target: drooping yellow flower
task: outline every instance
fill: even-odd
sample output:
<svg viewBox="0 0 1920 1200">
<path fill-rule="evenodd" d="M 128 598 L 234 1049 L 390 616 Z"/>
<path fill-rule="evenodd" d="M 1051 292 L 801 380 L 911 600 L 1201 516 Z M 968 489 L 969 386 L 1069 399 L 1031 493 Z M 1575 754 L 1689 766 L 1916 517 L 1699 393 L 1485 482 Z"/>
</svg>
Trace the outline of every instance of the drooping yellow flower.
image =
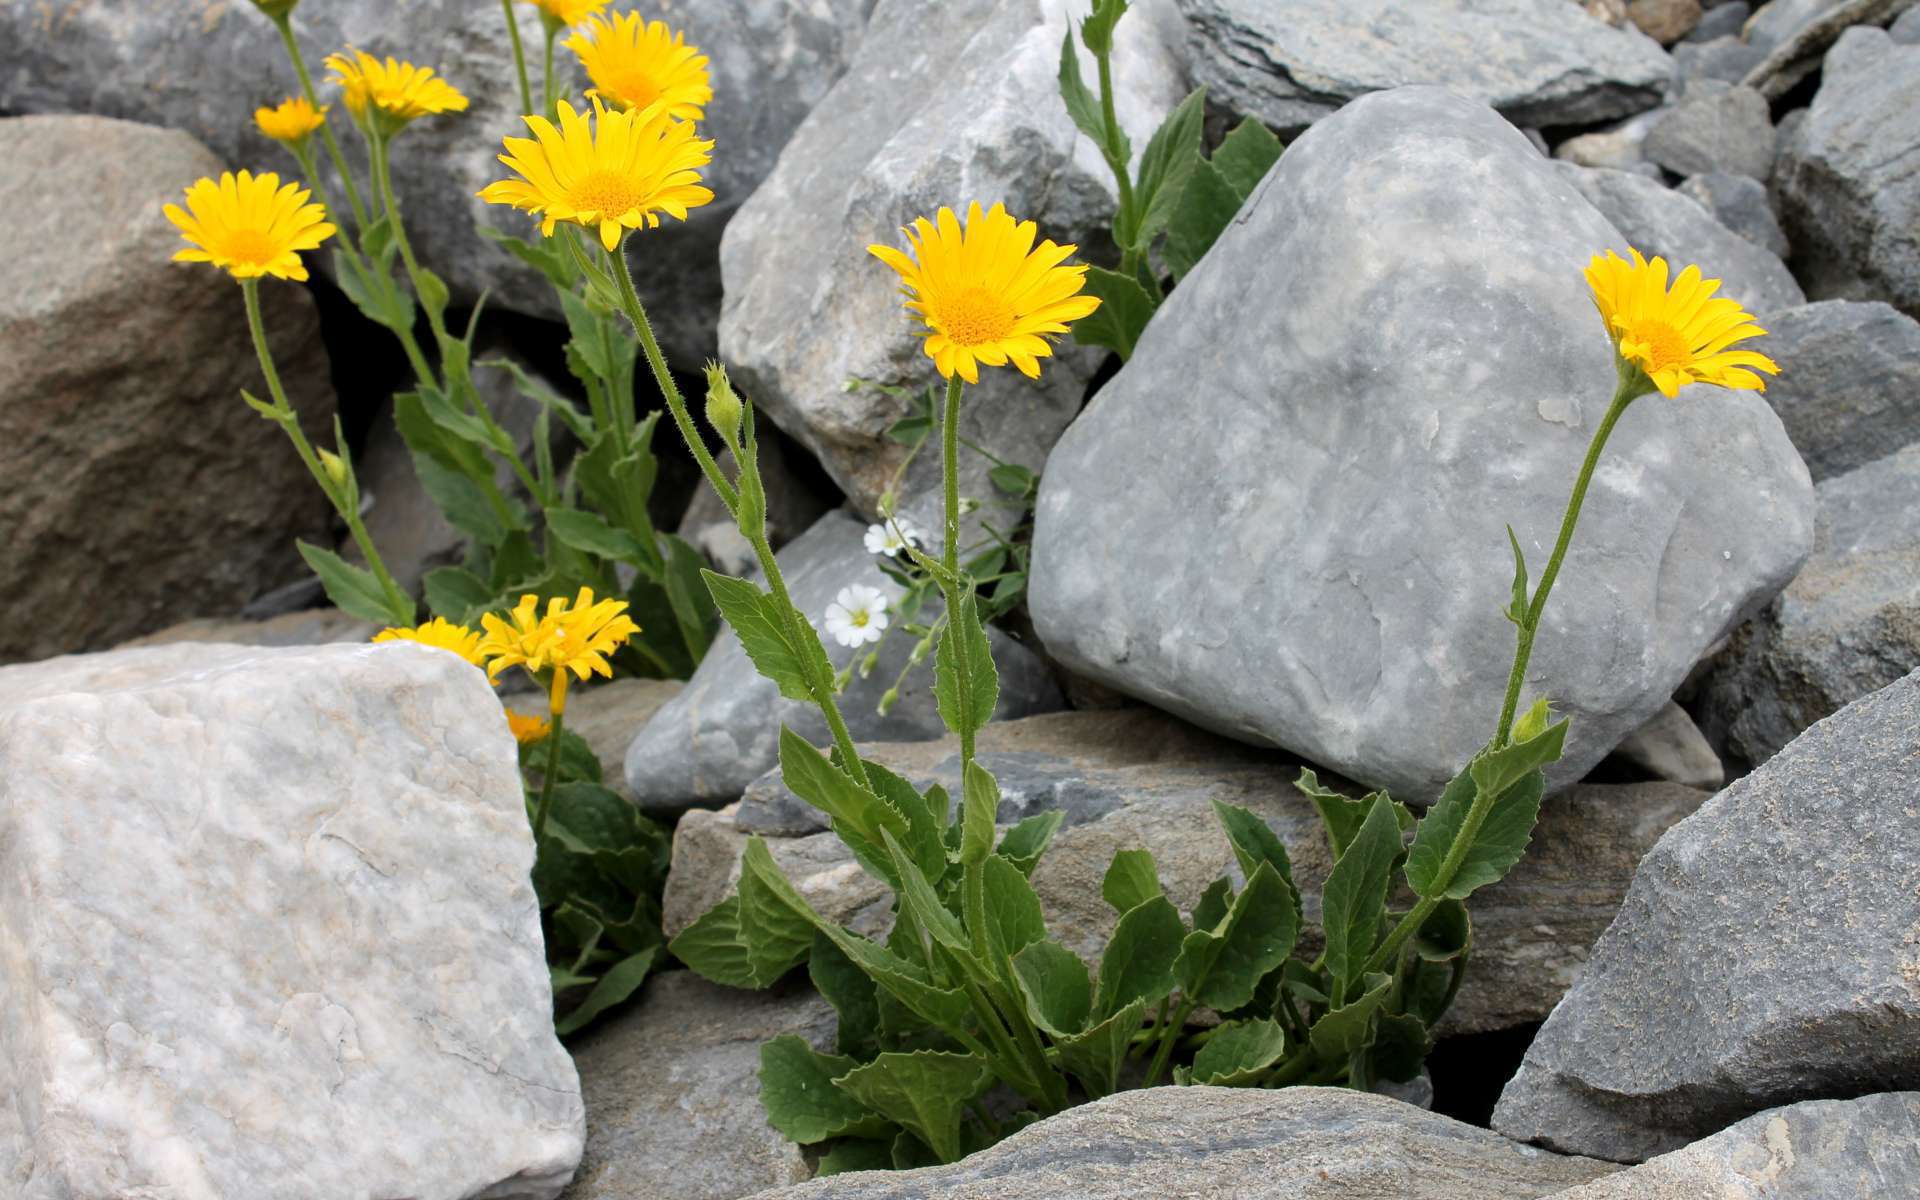
<svg viewBox="0 0 1920 1200">
<path fill-rule="evenodd" d="M 1066 333 L 1070 323 L 1096 311 L 1099 298 L 1081 294 L 1087 267 L 1059 265 L 1078 248 L 1046 240 L 1034 249 L 1037 227 L 1032 221 L 1016 223 L 999 203 L 983 214 L 976 202 L 970 205 L 964 232 L 951 209 L 942 206 L 933 222 L 920 217 L 906 230 L 912 257 L 891 246 L 869 245 L 869 251 L 899 273 L 905 283 L 906 307 L 921 318 L 928 330 L 924 347 L 942 375 L 950 379 L 957 373 L 968 383 L 978 382 L 978 365 L 1003 366 L 1010 362 L 1029 378 L 1040 376 L 1039 360 L 1052 354 L 1046 335 Z"/>
<path fill-rule="evenodd" d="M 505 710 L 509 727 L 518 744 L 522 746 L 534 746 L 545 740 L 551 734 L 552 724 L 549 719 L 533 715 L 523 714 L 511 708 Z"/>
<path fill-rule="evenodd" d="M 714 194 L 700 183 L 699 170 L 710 161 L 713 142 L 697 138 L 692 124 L 675 120 L 658 109 L 635 113 L 606 109 L 596 98 L 591 118 L 561 101 L 558 127 L 541 116 L 524 117 L 535 138 L 506 138 L 500 161 L 522 177 L 493 183 L 478 194 L 488 202 L 509 205 L 543 217 L 542 233 L 551 237 L 557 222 L 566 221 L 599 230 L 603 245 L 612 252 L 629 229 L 657 228 L 661 212 L 684 221 L 690 209 L 710 203 Z"/>
<path fill-rule="evenodd" d="M 266 137 L 296 148 L 302 145 L 325 123 L 327 107 L 317 108 L 304 97 L 288 97 L 275 107 L 262 107 L 256 110 L 255 117 L 258 128 Z"/>
<path fill-rule="evenodd" d="M 526 593 L 506 619 L 487 613 L 481 618 L 486 633 L 478 648 L 493 679 L 517 664 L 538 679 L 550 672 L 549 708 L 556 716 L 564 714 L 570 672 L 583 680 L 594 674 L 611 677 L 609 658 L 640 629 L 626 614 L 626 600 L 595 601 L 592 589 L 582 587 L 571 603 L 564 597 L 549 598 L 544 614 L 539 611 L 540 596 Z"/>
<path fill-rule="evenodd" d="M 1585 272 L 1595 303 L 1621 358 L 1641 369 L 1662 394 L 1672 399 L 1681 387 L 1696 381 L 1733 389 L 1765 391 L 1765 383 L 1754 371 L 1777 375 L 1779 368 L 1770 358 L 1751 350 L 1729 349 L 1737 343 L 1766 334 L 1736 300 L 1713 296 L 1721 281 L 1703 279 L 1698 266 L 1688 265 L 1669 287 L 1667 262 L 1656 256 L 1650 263 L 1635 249 L 1630 263 L 1609 251 L 1594 257 Z"/>
<path fill-rule="evenodd" d="M 412 628 L 397 627 L 385 629 L 372 639 L 374 643 L 406 641 L 449 651 L 476 666 L 486 666 L 481 650 L 482 634 L 463 626 L 438 617 Z"/>
<path fill-rule="evenodd" d="M 324 61 L 334 81 L 342 88 L 342 99 L 356 119 L 365 119 L 370 108 L 396 128 L 419 117 L 467 110 L 468 99 L 432 69 L 387 57 L 384 62 L 351 46 L 343 52 L 332 54 Z"/>
<path fill-rule="evenodd" d="M 282 185 L 276 173 L 256 175 L 244 170 L 237 174 L 224 173 L 218 182 L 204 177 L 186 189 L 187 212 L 172 203 L 162 209 L 191 245 L 173 256 L 174 261 L 210 263 L 243 281 L 269 275 L 304 282 L 309 276 L 298 254 L 315 249 L 336 231 L 321 204 L 309 203 L 311 193 L 294 182 Z"/>
<path fill-rule="evenodd" d="M 684 37 L 661 20 L 646 21 L 637 13 L 595 16 L 584 30 L 573 35 L 563 44 L 576 55 L 594 84 L 588 93 L 610 105 L 640 111 L 657 104 L 674 119 L 698 122 L 713 94 L 707 68 L 709 60 L 695 47 L 684 44 Z"/>
<path fill-rule="evenodd" d="M 576 25 L 588 17 L 602 12 L 611 0 L 524 0 L 539 10 L 544 20 L 563 27 Z"/>
</svg>

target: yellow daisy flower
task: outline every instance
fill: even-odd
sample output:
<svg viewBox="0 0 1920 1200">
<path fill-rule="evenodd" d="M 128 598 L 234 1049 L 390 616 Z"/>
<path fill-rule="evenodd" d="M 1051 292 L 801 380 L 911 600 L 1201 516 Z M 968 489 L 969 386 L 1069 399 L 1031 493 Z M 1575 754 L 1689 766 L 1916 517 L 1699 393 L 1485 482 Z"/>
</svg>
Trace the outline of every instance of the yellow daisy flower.
<svg viewBox="0 0 1920 1200">
<path fill-rule="evenodd" d="M 491 184 L 478 194 L 487 202 L 509 205 L 543 217 L 542 233 L 551 237 L 559 220 L 599 229 L 602 244 L 610 251 L 617 248 L 627 229 L 657 228 L 661 212 L 684 221 L 690 209 L 710 203 L 714 194 L 700 183 L 699 170 L 710 161 L 713 142 L 697 138 L 692 124 L 675 120 L 658 109 L 637 113 L 607 110 L 595 99 L 592 119 L 561 101 L 558 127 L 539 115 L 524 118 L 536 138 L 506 138 L 500 161 L 522 177 Z"/>
<path fill-rule="evenodd" d="M 707 67 L 709 59 L 661 20 L 645 21 L 636 13 L 594 17 L 585 30 L 568 38 L 564 45 L 576 55 L 594 84 L 587 94 L 619 107 L 640 111 L 658 103 L 671 118 L 697 122 L 713 96 Z"/>
<path fill-rule="evenodd" d="M 549 719 L 533 715 L 523 714 L 508 707 L 505 711 L 509 727 L 518 744 L 522 746 L 534 746 L 545 740 L 551 734 L 552 724 Z"/>
<path fill-rule="evenodd" d="M 481 650 L 482 635 L 478 632 L 439 617 L 412 628 L 387 628 L 371 639 L 375 643 L 406 641 L 450 651 L 473 665 L 482 667 L 486 665 Z"/>
<path fill-rule="evenodd" d="M 1099 298 L 1081 294 L 1087 266 L 1060 266 L 1078 247 L 1043 241 L 1034 249 L 1037 227 L 1032 221 L 1016 223 L 999 203 L 983 214 L 976 202 L 969 207 L 964 233 L 951 208 L 941 207 L 933 223 L 921 217 L 905 232 L 913 250 L 912 257 L 890 246 L 869 245 L 869 251 L 899 273 L 905 283 L 906 308 L 920 316 L 928 330 L 924 348 L 948 380 L 957 372 L 968 384 L 978 382 L 978 365 L 1003 366 L 1010 362 L 1029 378 L 1040 376 L 1039 360 L 1053 353 L 1045 335 L 1067 333 L 1069 324 L 1097 310 Z"/>
<path fill-rule="evenodd" d="M 342 89 L 342 99 L 356 119 L 364 120 L 370 107 L 397 127 L 423 116 L 467 110 L 468 99 L 432 69 L 387 57 L 384 62 L 351 46 L 343 52 L 332 54 L 324 61 L 333 79 Z"/>
<path fill-rule="evenodd" d="M 544 20 L 558 26 L 574 26 L 590 16 L 601 13 L 611 0 L 524 0 L 539 10 Z"/>
<path fill-rule="evenodd" d="M 210 263 L 242 281 L 267 275 L 305 282 L 309 275 L 298 254 L 315 248 L 336 232 L 321 204 L 309 203 L 311 192 L 292 182 L 282 185 L 278 176 L 270 172 L 256 176 L 246 171 L 224 173 L 218 182 L 204 177 L 186 189 L 187 212 L 170 203 L 162 211 L 180 230 L 190 246 L 173 256 L 174 261 Z"/>
<path fill-rule="evenodd" d="M 266 137 L 297 148 L 324 124 L 328 108 L 317 108 L 304 97 L 289 97 L 274 107 L 261 107 L 255 111 L 256 125 Z"/>
<path fill-rule="evenodd" d="M 1721 281 L 1703 279 L 1698 266 L 1688 265 L 1668 287 L 1668 263 L 1656 256 L 1650 263 L 1635 249 L 1630 264 L 1610 251 L 1594 257 L 1585 272 L 1596 306 L 1621 358 L 1642 370 L 1661 393 L 1672 399 L 1683 385 L 1698 382 L 1734 389 L 1765 391 L 1765 382 L 1753 371 L 1778 374 L 1778 365 L 1761 353 L 1729 347 L 1765 333 L 1736 300 L 1713 296 Z"/>
<path fill-rule="evenodd" d="M 570 603 L 565 597 L 549 598 L 545 613 L 539 613 L 539 595 L 526 593 L 506 619 L 487 613 L 481 618 L 486 633 L 479 647 L 491 679 L 514 665 L 522 666 L 537 679 L 551 671 L 549 707 L 556 716 L 564 714 L 569 671 L 582 680 L 595 673 L 610 678 L 613 671 L 607 657 L 616 652 L 640 629 L 626 614 L 626 600 L 595 601 L 592 590 L 583 587 Z"/>
</svg>

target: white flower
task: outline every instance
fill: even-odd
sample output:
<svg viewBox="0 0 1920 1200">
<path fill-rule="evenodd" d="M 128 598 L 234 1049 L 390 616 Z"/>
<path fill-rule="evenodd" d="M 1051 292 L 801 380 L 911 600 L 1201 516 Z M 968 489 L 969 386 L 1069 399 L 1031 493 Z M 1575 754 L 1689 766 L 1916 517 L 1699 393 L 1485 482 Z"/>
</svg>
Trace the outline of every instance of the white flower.
<svg viewBox="0 0 1920 1200">
<path fill-rule="evenodd" d="M 889 522 L 870 525 L 864 536 L 865 549 L 870 553 L 896 557 L 910 543 L 921 546 L 924 540 L 919 530 L 904 518 L 896 518 Z"/>
<path fill-rule="evenodd" d="M 854 647 L 879 641 L 889 622 L 886 597 L 878 589 L 864 585 L 851 585 L 840 590 L 834 603 L 829 605 L 825 613 L 826 630 L 841 646 Z"/>
</svg>

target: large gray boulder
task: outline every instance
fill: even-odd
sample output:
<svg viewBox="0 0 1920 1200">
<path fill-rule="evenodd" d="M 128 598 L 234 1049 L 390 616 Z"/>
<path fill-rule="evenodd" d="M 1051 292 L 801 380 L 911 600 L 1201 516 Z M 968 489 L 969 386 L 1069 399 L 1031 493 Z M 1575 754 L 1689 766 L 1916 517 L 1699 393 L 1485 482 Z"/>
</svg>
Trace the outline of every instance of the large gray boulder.
<svg viewBox="0 0 1920 1200">
<path fill-rule="evenodd" d="M 1425 0 L 1413 5 L 1391 0 L 1175 0 L 1191 25 L 1190 50 L 1196 82 L 1208 86 L 1210 101 L 1288 131 L 1301 129 L 1364 94 L 1411 84 L 1439 84 L 1492 106 L 1520 126 L 1587 125 L 1633 114 L 1659 105 L 1674 66 L 1658 44 L 1634 27 L 1615 28 L 1571 3 L 1542 4 L 1535 0 Z"/>
<path fill-rule="evenodd" d="M 1884 1197 L 1920 1194 L 1920 1092 L 1891 1092 L 1844 1100 L 1812 1100 L 1755 1114 L 1691 1145 L 1556 1195 L 1556 1200 L 1701 1200 L 1706 1197 L 1746 1200 L 1879 1200 Z"/>
<path fill-rule="evenodd" d="M 1920 773 L 1913 734 L 1920 717 L 1920 671 L 1816 725 L 1761 768 L 1735 783 L 1665 834 L 1641 865 L 1618 917 L 1598 943 L 1583 975 L 1544 1026 L 1494 1112 L 1494 1127 L 1514 1138 L 1618 1161 L 1636 1161 L 1671 1151 L 1760 1110 L 1798 1100 L 1912 1088 L 1920 1084 L 1920 861 L 1911 811 Z"/>
<path fill-rule="evenodd" d="M 1061 440 L 1041 488 L 1029 599 L 1047 649 L 1080 673 L 1231 736 L 1283 748 L 1423 803 L 1492 735 L 1513 649 L 1507 521 L 1537 572 L 1549 554 L 1573 478 L 1615 382 L 1612 355 L 1580 271 L 1593 253 L 1628 241 L 1493 110 L 1434 88 L 1409 88 L 1362 98 L 1302 136 L 1149 328 L 1135 355 Z M 1812 485 L 1773 413 L 1759 396 L 1696 388 L 1677 403 L 1637 403 L 1613 438 L 1545 621 L 1527 685 L 1574 718 L 1566 759 L 1548 776 L 1555 787 L 1574 781 L 1661 707 L 1703 652 L 1789 580 L 1812 543 Z"/>
<path fill-rule="evenodd" d="M 1548 1195 L 1611 1172 L 1611 1164 L 1547 1154 L 1505 1141 L 1491 1133 L 1389 1098 L 1343 1089 L 1295 1087 L 1274 1091 L 1207 1087 L 1159 1088 L 1123 1092 L 1043 1121 L 958 1164 L 899 1172 L 858 1172 L 756 1194 L 753 1200 L 994 1200 L 1215 1200 L 1344 1200 L 1349 1197 L 1392 1196 L 1399 1200 L 1517 1200 Z"/>
<path fill-rule="evenodd" d="M 695 804 L 718 805 L 737 800 L 746 786 L 778 761 L 778 737 L 784 724 L 820 746 L 830 740 L 826 723 L 813 703 L 784 699 L 773 682 L 758 674 L 733 633 L 724 630 L 682 690 L 639 729 L 626 753 L 626 781 L 639 806 L 653 812 L 673 812 Z M 843 511 L 834 511 L 778 554 L 782 572 L 796 605 L 824 631 L 824 612 L 842 588 L 857 583 L 883 591 L 891 603 L 904 589 L 879 571 L 863 542 L 866 524 Z M 857 670 L 838 702 L 851 731 L 858 739 L 911 740 L 937 738 L 945 731 L 934 699 L 932 656 L 914 671 L 887 716 L 877 712 L 881 697 L 901 675 L 918 638 L 894 632 L 880 645 L 878 665 L 864 676 Z M 989 634 L 1000 679 L 996 718 L 1006 719 L 1060 708 L 1063 702 L 1047 668 L 1035 654 L 996 629 Z M 872 648 L 844 649 L 821 634 L 837 667 L 863 660 Z M 914 619 L 929 623 L 942 611 L 937 596 Z"/>
<path fill-rule="evenodd" d="M 1920 46 L 1895 44 L 1882 29 L 1856 27 L 1845 32 L 1826 56 L 1821 86 L 1804 120 L 1784 139 L 1773 179 L 1783 221 L 1796 249 L 1796 264 L 1812 298 L 1880 299 L 1920 318 L 1920 165 L 1911 149 L 1920 142 Z"/>
<path fill-rule="evenodd" d="M 1734 298 L 1760 317 L 1805 303 L 1806 297 L 1785 264 L 1775 254 L 1725 226 L 1696 199 L 1637 173 L 1560 165 L 1567 179 L 1633 246 L 1649 257 L 1665 256 L 1676 272 L 1688 264 L 1697 264 L 1706 276 L 1723 280 L 1718 295 Z"/>
<path fill-rule="evenodd" d="M 902 245 L 901 227 L 945 204 L 964 217 L 967 202 L 1003 203 L 1015 218 L 1038 221 L 1042 236 L 1095 248 L 1106 239 L 1115 204 L 1113 179 L 1093 143 L 1077 132 L 1060 98 L 1057 79 L 1063 36 L 1087 8 L 1074 0 L 880 0 L 862 53 L 798 132 L 773 173 L 731 224 L 721 250 L 725 295 L 720 334 L 722 352 L 744 394 L 816 455 L 856 508 L 871 517 L 907 453 L 884 434 L 908 409 L 906 400 L 877 388 L 847 389 L 849 377 L 919 390 L 941 383 L 923 348 L 923 329 L 902 307 L 898 276 L 863 249 L 871 243 Z M 1038 382 L 1010 369 L 989 369 L 967 392 L 963 434 L 1000 457 L 1038 469 L 1059 433 L 1080 407 L 1088 380 L 1102 358 L 1061 339 Z M 1114 59 L 1119 118 L 1140 148 L 1186 87 L 1149 4 L 1120 23 Z M 898 488 L 904 510 L 924 529 L 939 528 L 939 454 L 921 453 Z M 963 450 L 962 494 L 990 503 L 999 495 L 986 480 L 991 461 Z"/>
<path fill-rule="evenodd" d="M 1766 185 L 1753 177 L 1713 172 L 1687 178 L 1675 190 L 1696 201 L 1724 226 L 1783 260 L 1789 255 L 1791 248 L 1774 212 Z"/>
<path fill-rule="evenodd" d="M 169 261 L 186 244 L 161 211 L 198 178 L 222 173 L 222 161 L 185 134 L 100 117 L 0 119 L 0 330 L 0 520 L 7 548 L 0 556 L 0 662 L 100 648 L 187 618 L 229 613 L 261 593 L 306 573 L 292 542 L 299 536 L 326 546 L 330 509 L 283 432 L 244 404 L 241 389 L 267 394 L 246 328 L 240 287 L 221 270 Z M 335 401 L 315 307 L 305 288 L 269 279 L 261 287 L 270 347 L 309 438 L 330 447 Z"/>
<path fill-rule="evenodd" d="M 534 856 L 513 740 L 484 674 L 448 652 L 410 645 L 277 650 L 184 644 L 69 658 L 0 670 L 0 1038 L 0 1188 L 20 1198 L 151 1196 L 207 1200 L 270 1193 L 312 1200 L 405 1196 L 429 1200 L 550 1200 L 569 1180 L 582 1150 L 583 1113 L 576 1071 L 553 1033 L 550 989 L 530 871 Z"/>
<path fill-rule="evenodd" d="M 250 3 L 195 0 L 79 0 L 51 6 L 38 0 L 0 0 L 0 112 L 94 112 L 190 131 L 233 165 L 295 172 L 291 158 L 253 129 L 252 112 L 298 87 L 274 28 Z M 490 305 L 531 313 L 559 315 L 547 282 L 475 231 L 483 224 L 526 237 L 537 231 L 524 215 L 482 203 L 474 194 L 506 172 L 497 161 L 503 136 L 524 134 L 502 6 L 465 0 L 330 0 L 299 5 L 294 20 L 310 65 L 322 80 L 321 58 L 348 43 L 437 68 L 473 102 L 467 113 L 416 121 L 395 147 L 395 185 L 420 257 L 449 283 L 459 303 L 491 290 Z M 658 0 L 645 8 L 647 17 L 665 19 L 709 57 L 715 95 L 702 124 L 718 144 L 707 178 L 717 198 L 685 224 L 671 221 L 634 239 L 632 261 L 656 327 L 671 356 L 684 363 L 713 353 L 719 297 L 717 245 L 726 220 L 769 171 L 787 137 L 845 67 L 874 0 Z M 539 87 L 539 25 L 529 5 L 515 3 Z M 359 170 L 365 155 L 342 110 L 335 110 L 349 158 Z M 575 88 L 583 81 L 570 52 L 560 49 L 561 86 Z"/>
<path fill-rule="evenodd" d="M 1650 129 L 1645 148 L 1648 159 L 1681 177 L 1717 171 L 1763 179 L 1770 174 L 1774 152 L 1774 129 L 1767 100 L 1753 89 L 1712 80 L 1692 81 L 1673 107 Z"/>
<path fill-rule="evenodd" d="M 1715 658 L 1696 695 L 1708 736 L 1735 757 L 1754 764 L 1767 760 L 1814 722 L 1895 681 L 1920 664 L 1920 523 L 1920 444 L 1817 484 L 1818 522 L 1814 554 L 1791 584 L 1761 613 L 1735 633 L 1728 648 Z"/>
<path fill-rule="evenodd" d="M 1920 440 L 1920 323 L 1884 303 L 1828 300 L 1767 315 L 1768 350 L 1784 366 L 1781 374 L 1769 383 L 1767 395 L 1816 481 L 1840 474 Z"/>
</svg>

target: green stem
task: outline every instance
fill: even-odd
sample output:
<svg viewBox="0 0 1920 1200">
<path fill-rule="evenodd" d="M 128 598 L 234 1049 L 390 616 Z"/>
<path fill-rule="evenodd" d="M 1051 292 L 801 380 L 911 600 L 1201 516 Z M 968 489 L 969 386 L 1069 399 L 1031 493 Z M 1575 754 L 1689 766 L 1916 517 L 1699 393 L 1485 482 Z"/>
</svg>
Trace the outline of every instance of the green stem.
<svg viewBox="0 0 1920 1200">
<path fill-rule="evenodd" d="M 1158 1084 L 1167 1065 L 1174 1045 L 1196 1005 L 1193 1001 L 1184 997 L 1165 1028 L 1161 1033 L 1159 1045 L 1143 1082 L 1142 1087 L 1152 1087 Z"/>
<path fill-rule="evenodd" d="M 501 0 L 511 41 L 523 114 L 529 115 L 533 113 L 530 85 L 521 33 L 514 7 L 514 0 Z"/>
<path fill-rule="evenodd" d="M 407 626 L 413 623 L 416 612 L 413 602 L 397 584 L 383 563 L 356 508 L 332 481 L 299 425 L 298 417 L 287 398 L 267 341 L 259 297 L 258 280 L 242 280 L 243 295 L 254 348 L 278 415 L 276 421 L 288 435 L 303 463 L 346 524 L 369 567 L 381 585 L 396 625 Z"/>
<path fill-rule="evenodd" d="M 370 154 L 377 189 L 391 234 L 399 251 L 416 295 L 425 295 L 420 283 L 424 271 L 410 243 L 391 182 L 389 148 L 390 138 L 377 133 L 370 137 Z M 444 348 L 451 337 L 445 327 L 443 314 L 434 307 L 423 302 L 430 326 L 438 343 Z M 451 391 L 459 381 L 450 378 L 448 382 Z"/>
<path fill-rule="evenodd" d="M 549 18 L 543 18 L 545 37 L 543 82 L 543 112 L 548 120 L 555 120 L 557 112 L 554 88 L 555 62 L 555 47 L 558 25 Z"/>
<path fill-rule="evenodd" d="M 1117 118 L 1113 92 L 1109 52 L 1096 54 L 1103 120 L 1107 143 L 1102 150 L 1118 182 L 1119 206 L 1115 224 L 1131 241 L 1136 229 L 1137 215 L 1135 211 L 1136 200 L 1127 164 L 1118 153 L 1122 133 Z M 1127 274 L 1132 274 L 1133 249 L 1129 246 L 1122 249 L 1127 261 L 1123 268 Z"/>
<path fill-rule="evenodd" d="M 556 780 L 559 749 L 564 723 L 564 711 L 553 713 L 551 730 L 548 737 L 548 752 L 541 790 L 532 825 L 532 834 L 537 853 L 551 809 L 552 796 Z"/>
<path fill-rule="evenodd" d="M 354 215 L 356 231 L 364 231 L 368 223 L 367 209 L 329 122 L 321 126 L 322 138 L 347 191 L 351 208 Z M 296 72 L 305 98 L 317 109 L 321 107 L 311 76 L 291 26 L 291 13 L 286 13 L 273 18 Z"/>
<path fill-rule="evenodd" d="M 942 564 L 949 574 L 957 574 L 959 541 L 958 486 L 958 428 L 964 380 L 956 375 L 948 379 L 942 425 L 945 538 L 942 550 Z"/>
<path fill-rule="evenodd" d="M 731 511 L 737 508 L 739 500 L 737 491 L 726 479 L 705 444 L 691 418 L 658 344 L 634 285 L 622 246 L 609 252 L 625 312 L 639 339 L 645 356 L 684 440 L 709 483 Z"/>
</svg>

